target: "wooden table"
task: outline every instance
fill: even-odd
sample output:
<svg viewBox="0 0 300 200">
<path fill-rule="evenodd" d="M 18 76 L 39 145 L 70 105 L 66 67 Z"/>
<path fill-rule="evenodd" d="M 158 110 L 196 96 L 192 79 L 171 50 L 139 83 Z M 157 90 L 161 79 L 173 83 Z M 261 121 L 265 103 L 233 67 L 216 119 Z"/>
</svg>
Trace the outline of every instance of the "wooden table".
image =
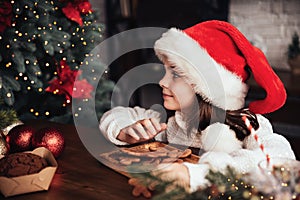
<svg viewBox="0 0 300 200">
<path fill-rule="evenodd" d="M 141 197 L 136 198 L 131 195 L 132 188 L 133 187 L 127 184 L 128 178 L 118 173 L 102 164 L 88 152 L 82 143 L 77 133 L 75 126 L 55 123 L 44 121 L 31 121 L 26 124 L 30 124 L 37 129 L 43 127 L 50 126 L 60 128 L 64 135 L 66 142 L 66 147 L 62 155 L 57 160 L 59 166 L 48 191 L 45 191 L 15 196 L 6 199 L 11 200 L 70 200 L 78 199 L 91 200 L 97 199 L 102 200 L 145 200 L 145 198 Z M 300 158 L 300 149 L 299 145 L 300 141 L 300 137 L 296 138 L 288 138 L 295 152 L 298 159 Z M 0 195 L 0 199 L 5 199 L 1 194 Z M 89 133 L 87 128 L 87 134 Z"/>
<path fill-rule="evenodd" d="M 102 164 L 89 153 L 83 145 L 77 133 L 75 126 L 71 125 L 60 124 L 43 121 L 33 121 L 28 123 L 33 125 L 36 128 L 47 127 L 51 126 L 60 128 L 64 135 L 66 143 L 66 147 L 62 155 L 57 160 L 58 164 L 58 168 L 48 191 L 44 191 L 20 195 L 6 198 L 10 200 L 68 200 L 80 199 L 91 200 L 97 199 L 98 200 L 111 200 L 130 199 L 139 200 L 146 199 L 142 197 L 136 198 L 131 195 L 132 188 L 133 187 L 127 184 L 128 178 L 118 173 Z M 3 195 L 0 194 L 0 199 L 6 199 Z"/>
</svg>

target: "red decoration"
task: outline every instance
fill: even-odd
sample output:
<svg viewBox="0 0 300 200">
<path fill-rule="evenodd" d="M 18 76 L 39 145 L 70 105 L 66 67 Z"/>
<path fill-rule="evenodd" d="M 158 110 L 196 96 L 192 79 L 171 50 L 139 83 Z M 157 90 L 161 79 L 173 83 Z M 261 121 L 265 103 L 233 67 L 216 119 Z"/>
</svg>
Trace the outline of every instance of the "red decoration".
<svg viewBox="0 0 300 200">
<path fill-rule="evenodd" d="M 6 1 L 2 2 L 1 0 L 0 5 L 0 33 L 1 33 L 9 26 L 11 26 L 11 22 L 13 14 L 12 11 L 12 6 L 10 2 L 11 1 Z"/>
<path fill-rule="evenodd" d="M 91 4 L 87 1 L 79 1 L 81 0 L 77 1 L 77 7 L 79 11 L 83 14 L 87 14 L 91 12 L 92 12 Z"/>
<path fill-rule="evenodd" d="M 77 9 L 72 3 L 68 3 L 66 7 L 62 8 L 63 13 L 67 16 L 66 17 L 73 21 L 74 21 L 80 25 L 81 27 L 83 24 L 82 19 L 80 15 L 80 13 Z"/>
<path fill-rule="evenodd" d="M 56 128 L 52 127 L 45 127 L 47 128 L 43 128 L 36 132 L 32 138 L 32 146 L 35 148 L 40 147 L 44 147 L 48 149 L 48 150 L 52 152 L 55 158 L 59 157 L 63 151 L 65 147 L 65 140 L 60 130 Z"/>
<path fill-rule="evenodd" d="M 92 12 L 91 5 L 87 0 L 76 0 L 72 2 L 68 2 L 66 6 L 63 8 L 62 9 L 63 12 L 66 16 L 68 18 L 73 21 L 74 21 L 80 25 L 81 27 L 83 24 L 82 19 L 80 15 L 82 12 L 82 14 L 86 14 L 90 12 Z"/>
<path fill-rule="evenodd" d="M 76 76 L 81 74 L 81 70 L 71 70 L 69 66 L 67 65 L 66 61 L 62 60 L 60 63 L 60 67 L 58 67 L 57 72 L 57 78 L 54 79 L 49 82 L 50 86 L 45 89 L 47 90 L 45 91 L 55 93 L 53 94 L 65 95 L 67 102 L 70 102 L 71 98 L 71 97 L 76 98 L 91 98 L 91 91 L 93 90 L 93 86 L 89 84 L 86 80 L 86 79 L 76 81 L 76 88 L 75 86 L 73 90 L 74 83 L 76 79 Z"/>
<path fill-rule="evenodd" d="M 82 79 L 84 80 L 77 80 L 74 85 L 72 96 L 74 98 L 80 98 L 78 99 L 87 98 L 91 98 L 91 93 L 93 90 L 94 89 L 92 85 L 90 85 L 86 79 Z"/>
<path fill-rule="evenodd" d="M 246 116 L 243 116 L 242 118 L 249 131 L 251 132 L 251 134 L 254 138 L 259 146 L 261 150 L 264 154 L 266 157 L 267 162 L 269 165 L 270 161 L 270 156 L 269 154 L 265 152 L 264 144 L 262 142 L 259 138 L 259 136 L 258 136 L 256 131 L 255 130 L 252 126 L 250 122 Z"/>
<path fill-rule="evenodd" d="M 33 128 L 27 125 L 22 124 L 14 127 L 11 129 L 6 137 L 7 145 L 8 143 L 9 151 L 10 153 L 26 151 L 31 150 L 31 140 L 35 132 Z"/>
</svg>

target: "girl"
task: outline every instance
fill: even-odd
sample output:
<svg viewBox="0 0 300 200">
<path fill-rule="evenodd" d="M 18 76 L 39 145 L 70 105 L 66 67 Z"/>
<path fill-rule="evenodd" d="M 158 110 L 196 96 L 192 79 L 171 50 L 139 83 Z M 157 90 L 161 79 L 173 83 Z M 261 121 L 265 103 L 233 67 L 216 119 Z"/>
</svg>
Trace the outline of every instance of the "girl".
<svg viewBox="0 0 300 200">
<path fill-rule="evenodd" d="M 139 107 L 131 108 L 117 107 L 104 114 L 100 122 L 100 129 L 109 140 L 117 145 L 132 144 L 149 140 L 153 138 L 160 141 L 200 148 L 205 151 L 198 164 L 185 163 L 181 164 L 173 164 L 163 169 L 167 177 L 177 180 L 192 191 L 209 184 L 205 177 L 209 169 L 223 171 L 228 165 L 235 168 L 237 172 L 248 172 L 258 166 L 259 161 L 264 160 L 265 156 L 255 139 L 249 136 L 250 132 L 244 122 L 243 117 L 248 119 L 264 146 L 264 150 L 272 157 L 283 157 L 296 159 L 289 143 L 284 137 L 273 132 L 270 122 L 260 114 L 272 112 L 278 109 L 285 103 L 286 93 L 282 83 L 273 71 L 262 52 L 251 44 L 235 27 L 226 22 L 213 20 L 201 23 L 184 30 L 172 28 L 165 33 L 155 42 L 154 49 L 159 59 L 163 62 L 165 69 L 165 75 L 159 83 L 162 88 L 165 109 L 175 110 L 175 115 L 169 118 L 166 124 L 160 122 L 160 114 L 156 111 L 143 109 Z M 246 82 L 251 73 L 255 80 L 266 92 L 266 98 L 249 103 L 249 108 L 245 108 L 245 100 L 248 90 Z"/>
</svg>

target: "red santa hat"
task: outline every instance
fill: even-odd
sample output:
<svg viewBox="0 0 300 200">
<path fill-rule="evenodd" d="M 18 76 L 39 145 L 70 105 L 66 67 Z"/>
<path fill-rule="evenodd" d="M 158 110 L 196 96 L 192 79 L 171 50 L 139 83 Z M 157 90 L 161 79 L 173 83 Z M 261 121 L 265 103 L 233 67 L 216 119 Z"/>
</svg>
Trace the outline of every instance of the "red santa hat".
<svg viewBox="0 0 300 200">
<path fill-rule="evenodd" d="M 236 110 L 244 107 L 246 97 L 248 90 L 246 82 L 252 72 L 254 79 L 260 87 L 264 89 L 266 93 L 266 97 L 261 100 L 255 100 L 249 104 L 249 108 L 253 113 L 262 114 L 272 112 L 278 109 L 285 103 L 286 97 L 286 92 L 283 84 L 272 69 L 262 51 L 252 45 L 239 30 L 229 23 L 222 21 L 213 20 L 200 23 L 184 30 L 172 28 L 162 35 L 162 37 L 156 41 L 154 48 L 157 55 L 162 61 L 168 60 L 175 68 L 193 87 L 196 93 L 202 96 L 203 99 L 211 104 L 226 110 Z"/>
</svg>

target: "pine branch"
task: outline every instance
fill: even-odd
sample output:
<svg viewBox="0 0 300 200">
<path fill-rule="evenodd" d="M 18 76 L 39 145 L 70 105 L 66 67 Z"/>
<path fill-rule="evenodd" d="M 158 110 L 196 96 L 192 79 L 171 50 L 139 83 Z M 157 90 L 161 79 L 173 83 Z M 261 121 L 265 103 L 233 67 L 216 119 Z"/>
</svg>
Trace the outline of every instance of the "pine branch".
<svg viewBox="0 0 300 200">
<path fill-rule="evenodd" d="M 2 106 L 4 103 L 3 99 L 0 96 L 0 130 L 5 128 L 10 125 L 20 120 L 18 119 L 16 111 L 12 109 L 6 109 L 2 108 L 1 104 Z"/>
<path fill-rule="evenodd" d="M 12 110 L 0 110 L 0 129 L 3 129 L 12 124 L 18 121 L 18 119 L 16 111 Z"/>
<path fill-rule="evenodd" d="M 210 170 L 206 178 L 210 181 L 211 185 L 203 189 L 200 189 L 192 193 L 187 192 L 184 188 L 176 184 L 172 181 L 167 181 L 163 180 L 156 176 L 154 176 L 150 173 L 131 174 L 132 177 L 137 178 L 146 186 L 153 183 L 157 183 L 155 187 L 155 193 L 154 200 L 168 199 L 193 200 L 205 200 L 209 199 L 214 200 L 226 200 L 230 199 L 235 200 L 263 199 L 272 199 L 273 197 L 269 194 L 265 194 L 264 191 L 260 191 L 252 185 L 246 182 L 243 177 L 250 174 L 242 174 L 236 173 L 233 168 L 228 167 L 225 173 L 217 172 Z"/>
</svg>

